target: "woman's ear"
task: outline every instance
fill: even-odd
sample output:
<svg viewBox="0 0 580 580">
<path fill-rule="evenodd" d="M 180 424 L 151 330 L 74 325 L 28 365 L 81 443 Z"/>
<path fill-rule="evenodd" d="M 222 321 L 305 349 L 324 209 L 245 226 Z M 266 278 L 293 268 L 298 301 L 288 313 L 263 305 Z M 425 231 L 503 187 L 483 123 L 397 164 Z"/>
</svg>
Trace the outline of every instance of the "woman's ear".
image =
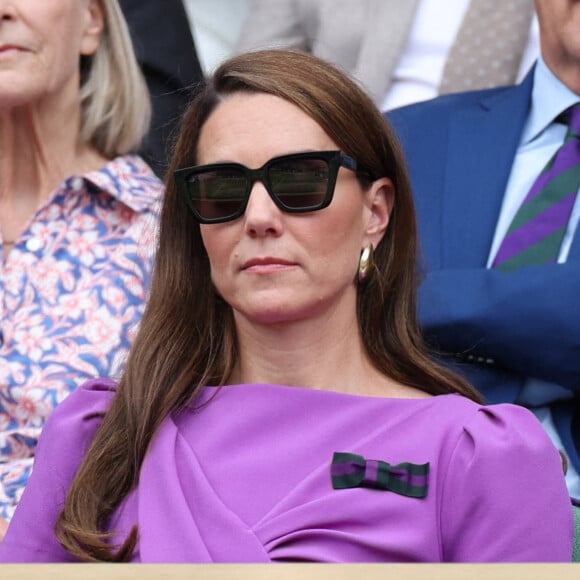
<svg viewBox="0 0 580 580">
<path fill-rule="evenodd" d="M 104 8 L 102 4 L 102 0 L 87 0 L 83 15 L 84 23 L 81 44 L 81 55 L 88 56 L 94 54 L 99 46 L 105 23 L 105 17 Z"/>
<path fill-rule="evenodd" d="M 364 233 L 363 248 L 370 243 L 376 248 L 382 239 L 387 229 L 392 211 L 394 206 L 395 196 L 395 190 L 392 181 L 387 178 L 380 178 L 372 183 L 372 184 L 365 194 L 367 198 L 370 211 L 369 217 Z"/>
</svg>

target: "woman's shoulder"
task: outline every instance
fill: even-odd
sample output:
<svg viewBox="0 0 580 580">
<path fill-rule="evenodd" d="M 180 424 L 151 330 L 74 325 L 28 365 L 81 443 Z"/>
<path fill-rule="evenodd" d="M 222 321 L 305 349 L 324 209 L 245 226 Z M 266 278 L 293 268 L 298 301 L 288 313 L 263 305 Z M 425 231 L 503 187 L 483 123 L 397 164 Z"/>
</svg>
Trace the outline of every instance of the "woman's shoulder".
<svg viewBox="0 0 580 580">
<path fill-rule="evenodd" d="M 115 393 L 116 385 L 113 381 L 101 379 L 87 381 L 59 404 L 49 418 L 41 434 L 35 456 L 34 469 L 20 501 L 6 537 L 0 548 L 0 562 L 41 562 L 74 561 L 71 555 L 64 552 L 53 533 L 55 523 L 65 501 L 67 492 L 90 446 Z"/>
<path fill-rule="evenodd" d="M 96 415 L 106 412 L 117 390 L 118 385 L 115 380 L 106 378 L 95 378 L 86 381 L 82 384 L 57 406 L 51 417 L 51 421 L 57 419 L 62 420 L 66 417 L 74 417 L 78 418 Z"/>
<path fill-rule="evenodd" d="M 541 424 L 532 412 L 524 407 L 514 404 L 480 404 L 461 396 L 435 397 L 440 405 L 442 410 L 449 414 L 448 420 L 466 434 L 473 439 L 481 439 L 491 441 L 498 440 L 504 442 L 509 435 L 513 441 L 518 440 L 527 445 L 551 443 Z"/>
<path fill-rule="evenodd" d="M 444 460 L 448 488 L 450 480 L 456 480 L 459 474 L 472 476 L 469 487 L 471 494 L 481 485 L 484 496 L 492 486 L 491 481 L 504 491 L 502 486 L 510 486 L 514 479 L 538 480 L 537 472 L 541 471 L 546 478 L 545 489 L 553 485 L 561 491 L 563 496 L 567 498 L 561 456 L 538 419 L 530 410 L 516 404 L 499 404 L 481 405 L 461 397 L 443 397 L 447 399 L 440 409 L 445 416 L 447 436 L 443 438 Z"/>
<path fill-rule="evenodd" d="M 218 389 L 211 387 L 203 390 L 196 404 L 202 407 L 211 401 L 207 411 L 212 418 L 231 409 L 244 405 L 258 422 L 265 412 L 270 416 L 289 416 L 306 421 L 303 408 L 308 407 L 310 417 L 316 417 L 321 425 L 328 416 L 338 415 L 348 422 L 362 421 L 368 428 L 386 432 L 395 424 L 405 422 L 407 429 L 423 433 L 429 430 L 431 443 L 445 446 L 450 454 L 460 439 L 465 438 L 478 441 L 478 445 L 492 448 L 509 440 L 521 446 L 550 448 L 551 442 L 536 417 L 528 410 L 520 406 L 511 404 L 483 405 L 458 394 L 451 394 L 428 397 L 405 398 L 372 397 L 354 395 L 324 390 L 308 389 L 278 385 L 258 385 L 249 384 L 231 386 Z"/>
<path fill-rule="evenodd" d="M 569 561 L 572 549 L 573 527 L 572 511 L 566 485 L 560 454 L 535 416 L 527 409 L 513 404 L 483 405 L 472 404 L 472 409 L 462 419 L 454 437 L 450 438 L 441 472 L 441 497 L 440 520 L 444 558 L 450 561 Z"/>
<path fill-rule="evenodd" d="M 91 440 L 99 427 L 116 391 L 117 385 L 114 380 L 98 378 L 87 381 L 72 393 L 58 405 L 49 418 L 43 430 L 40 443 L 50 444 L 50 440 L 56 438 L 62 441 L 65 436 L 67 442 L 87 440 Z"/>
<path fill-rule="evenodd" d="M 532 452 L 536 452 L 542 449 L 550 453 L 555 450 L 551 441 L 539 421 L 531 411 L 521 406 L 514 404 L 479 404 L 465 397 L 457 395 L 437 396 L 432 398 L 433 414 L 445 423 L 447 429 L 456 434 L 458 438 L 466 438 L 480 448 L 487 447 L 492 453 L 500 448 L 508 448 L 517 452 L 522 452 L 526 449 Z"/>
</svg>

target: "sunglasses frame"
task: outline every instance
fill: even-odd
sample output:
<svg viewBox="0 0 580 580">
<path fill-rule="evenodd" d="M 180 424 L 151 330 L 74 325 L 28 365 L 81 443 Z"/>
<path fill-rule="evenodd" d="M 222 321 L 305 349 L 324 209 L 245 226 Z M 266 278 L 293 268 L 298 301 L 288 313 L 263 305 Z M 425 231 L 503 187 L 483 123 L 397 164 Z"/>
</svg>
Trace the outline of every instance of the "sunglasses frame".
<svg viewBox="0 0 580 580">
<path fill-rule="evenodd" d="M 362 173 L 371 178 L 369 172 L 365 170 L 351 157 L 338 150 L 332 151 L 311 151 L 291 154 L 275 157 L 267 161 L 261 168 L 251 169 L 239 163 L 220 163 L 194 166 L 180 169 L 174 171 L 174 177 L 177 188 L 198 222 L 202 224 L 216 224 L 235 220 L 244 215 L 251 192 L 256 181 L 261 181 L 273 201 L 279 209 L 287 213 L 304 213 L 321 210 L 328 206 L 332 201 L 337 178 L 340 167 L 344 167 L 358 173 Z M 284 204 L 271 189 L 268 171 L 273 164 L 287 161 L 323 159 L 328 165 L 329 172 L 326 192 L 323 201 L 315 207 L 290 207 Z M 228 216 L 216 218 L 207 218 L 200 215 L 189 192 L 188 181 L 193 175 L 221 169 L 234 169 L 242 172 L 246 180 L 246 188 L 238 210 Z"/>
</svg>

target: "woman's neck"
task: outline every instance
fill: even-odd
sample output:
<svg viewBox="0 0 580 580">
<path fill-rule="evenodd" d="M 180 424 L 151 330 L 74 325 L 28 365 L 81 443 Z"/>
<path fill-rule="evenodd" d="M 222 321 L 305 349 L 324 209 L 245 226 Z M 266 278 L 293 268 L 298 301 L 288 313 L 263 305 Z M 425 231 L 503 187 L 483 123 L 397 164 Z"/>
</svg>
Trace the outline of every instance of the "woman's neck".
<svg viewBox="0 0 580 580">
<path fill-rule="evenodd" d="M 8 110 L 0 110 L 0 227 L 3 239 L 12 242 L 16 240 L 37 209 L 49 196 L 52 191 L 68 176 L 98 168 L 107 161 L 91 147 L 82 143 L 79 137 L 79 114 L 69 112 L 68 116 L 55 114 L 51 116 L 34 107 L 16 107 Z"/>
<path fill-rule="evenodd" d="M 239 362 L 228 382 L 232 384 L 254 383 L 277 384 L 342 392 L 358 395 L 375 396 L 407 397 L 422 396 L 421 392 L 395 382 L 376 369 L 367 356 L 355 314 L 346 318 L 334 317 L 268 326 L 251 324 L 247 321 L 238 321 L 237 328 L 240 351 Z"/>
</svg>

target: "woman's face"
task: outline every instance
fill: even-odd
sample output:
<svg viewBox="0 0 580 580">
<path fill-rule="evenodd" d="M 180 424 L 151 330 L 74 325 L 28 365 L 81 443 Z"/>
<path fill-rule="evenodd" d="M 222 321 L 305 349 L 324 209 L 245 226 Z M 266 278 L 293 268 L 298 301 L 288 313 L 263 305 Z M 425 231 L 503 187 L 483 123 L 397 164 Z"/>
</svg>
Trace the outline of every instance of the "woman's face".
<svg viewBox="0 0 580 580">
<path fill-rule="evenodd" d="M 201 233 L 211 264 L 212 279 L 220 295 L 233 307 L 236 318 L 264 324 L 291 322 L 323 315 L 335 315 L 344 308 L 353 315 L 356 302 L 356 276 L 360 252 L 369 243 L 378 244 L 387 226 L 393 197 L 391 181 L 384 179 L 377 180 L 369 189 L 363 190 L 352 170 L 340 167 L 332 203 L 326 209 L 300 214 L 285 213 L 276 206 L 260 181 L 254 183 L 245 213 L 240 218 L 226 223 L 201 225 Z M 340 149 L 317 123 L 293 104 L 271 95 L 238 93 L 226 98 L 211 115 L 202 129 L 198 149 L 198 164 L 222 162 L 238 162 L 250 168 L 258 168 L 273 157 L 299 152 L 334 150 Z"/>
<path fill-rule="evenodd" d="M 45 102 L 68 90 L 78 98 L 80 56 L 93 54 L 98 46 L 103 26 L 103 11 L 99 0 L 0 0 L 0 108 Z"/>
</svg>

